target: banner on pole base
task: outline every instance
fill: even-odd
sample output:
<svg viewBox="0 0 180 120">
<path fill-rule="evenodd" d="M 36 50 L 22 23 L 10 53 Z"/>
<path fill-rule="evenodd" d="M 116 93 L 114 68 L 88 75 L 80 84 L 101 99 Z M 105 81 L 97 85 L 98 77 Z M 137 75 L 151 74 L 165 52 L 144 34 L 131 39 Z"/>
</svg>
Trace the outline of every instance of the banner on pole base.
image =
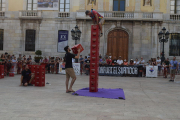
<svg viewBox="0 0 180 120">
<path fill-rule="evenodd" d="M 158 70 L 158 66 L 146 66 L 146 77 L 157 77 Z"/>
</svg>

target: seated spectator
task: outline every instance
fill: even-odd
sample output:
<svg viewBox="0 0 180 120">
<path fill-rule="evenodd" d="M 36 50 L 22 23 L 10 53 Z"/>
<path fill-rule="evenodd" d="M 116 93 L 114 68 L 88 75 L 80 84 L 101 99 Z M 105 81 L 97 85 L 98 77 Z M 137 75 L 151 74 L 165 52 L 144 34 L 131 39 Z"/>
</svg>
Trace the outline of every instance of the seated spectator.
<svg viewBox="0 0 180 120">
<path fill-rule="evenodd" d="M 137 58 L 136 59 L 134 62 L 134 65 L 139 65 L 139 62 Z"/>
<path fill-rule="evenodd" d="M 85 62 L 86 75 L 89 75 L 90 61 L 90 57 L 88 57 L 88 58 Z"/>
<path fill-rule="evenodd" d="M 120 55 L 118 60 L 117 61 L 118 66 L 119 65 L 123 65 L 123 59 L 122 61 L 121 57 Z"/>
<path fill-rule="evenodd" d="M 117 60 L 115 56 L 112 62 L 112 65 L 117 65 Z"/>
<path fill-rule="evenodd" d="M 23 86 L 21 85 L 26 86 L 33 86 L 31 83 L 34 78 L 34 74 L 31 74 L 31 70 L 30 72 L 29 68 L 27 64 L 25 67 L 25 70 L 22 71 L 21 81 L 20 86 Z"/>
<path fill-rule="evenodd" d="M 112 62 L 111 57 L 107 57 L 109 58 L 106 60 L 107 65 L 112 65 Z"/>
<path fill-rule="evenodd" d="M 128 63 L 125 58 L 123 65 L 129 66 L 128 65 Z"/>
<path fill-rule="evenodd" d="M 131 59 L 129 65 L 134 65 L 134 63 L 133 59 Z"/>
</svg>

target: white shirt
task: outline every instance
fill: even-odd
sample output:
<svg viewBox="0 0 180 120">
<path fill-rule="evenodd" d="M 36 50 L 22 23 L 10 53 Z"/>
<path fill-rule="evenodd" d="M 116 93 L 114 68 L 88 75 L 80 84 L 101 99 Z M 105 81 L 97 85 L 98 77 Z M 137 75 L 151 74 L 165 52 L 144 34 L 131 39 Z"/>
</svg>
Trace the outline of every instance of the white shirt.
<svg viewBox="0 0 180 120">
<path fill-rule="evenodd" d="M 140 65 L 144 65 L 145 62 L 145 60 L 141 60 L 141 61 L 139 61 Z M 140 62 L 141 62 L 141 63 Z"/>
<path fill-rule="evenodd" d="M 161 66 L 161 60 L 159 59 L 160 60 L 156 60 L 158 66 Z"/>
<path fill-rule="evenodd" d="M 123 60 L 119 60 L 118 58 L 117 62 L 120 66 L 123 62 Z"/>
<path fill-rule="evenodd" d="M 72 58 L 72 63 L 75 63 L 75 59 Z"/>
<path fill-rule="evenodd" d="M 134 61 L 134 64 L 137 65 L 139 64 L 139 61 L 135 62 L 137 61 Z"/>
</svg>

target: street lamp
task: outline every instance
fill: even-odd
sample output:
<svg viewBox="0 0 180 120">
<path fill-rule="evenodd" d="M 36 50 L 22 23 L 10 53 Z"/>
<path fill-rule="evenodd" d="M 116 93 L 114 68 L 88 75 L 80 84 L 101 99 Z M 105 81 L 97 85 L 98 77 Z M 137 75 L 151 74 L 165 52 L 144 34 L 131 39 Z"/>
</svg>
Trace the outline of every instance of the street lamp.
<svg viewBox="0 0 180 120">
<path fill-rule="evenodd" d="M 81 35 L 81 31 L 79 30 L 77 24 L 75 27 L 75 31 L 73 28 L 71 31 L 72 40 L 75 40 L 75 46 L 77 44 L 77 40 L 80 40 Z M 78 59 L 76 59 L 75 61 L 77 64 L 78 60 Z"/>
<path fill-rule="evenodd" d="M 80 40 L 81 35 L 81 31 L 79 30 L 77 24 L 75 27 L 75 31 L 73 28 L 71 31 L 72 40 L 75 40 L 75 46 L 77 44 L 77 40 Z"/>
<path fill-rule="evenodd" d="M 167 43 L 169 38 L 169 32 L 167 31 L 166 33 L 166 29 L 167 28 L 163 27 L 162 31 L 160 31 L 158 35 L 159 38 L 159 42 L 162 43 L 163 43 L 163 48 L 161 60 L 161 65 L 163 63 L 165 59 L 164 54 L 164 43 Z"/>
</svg>

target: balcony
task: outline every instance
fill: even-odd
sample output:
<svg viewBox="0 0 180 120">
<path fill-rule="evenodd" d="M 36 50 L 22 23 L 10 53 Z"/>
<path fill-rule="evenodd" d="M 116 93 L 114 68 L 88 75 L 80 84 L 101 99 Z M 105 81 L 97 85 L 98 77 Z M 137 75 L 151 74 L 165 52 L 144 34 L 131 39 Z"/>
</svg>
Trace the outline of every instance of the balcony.
<svg viewBox="0 0 180 120">
<path fill-rule="evenodd" d="M 59 18 L 65 18 L 70 17 L 70 12 L 59 12 L 58 15 Z"/>
<path fill-rule="evenodd" d="M 180 21 L 180 14 L 170 14 L 170 20 L 179 21 Z"/>
<path fill-rule="evenodd" d="M 105 20 L 121 20 L 136 21 L 163 21 L 163 13 L 156 12 L 152 13 L 135 12 L 115 11 L 102 11 L 104 12 L 99 12 L 103 17 L 104 15 Z M 89 19 L 91 18 L 87 16 L 86 17 L 85 12 L 79 11 L 81 12 L 77 12 L 76 19 Z"/>
<path fill-rule="evenodd" d="M 19 19 L 42 19 L 42 12 L 40 11 L 30 11 L 26 10 L 28 11 L 19 11 Z"/>
</svg>

